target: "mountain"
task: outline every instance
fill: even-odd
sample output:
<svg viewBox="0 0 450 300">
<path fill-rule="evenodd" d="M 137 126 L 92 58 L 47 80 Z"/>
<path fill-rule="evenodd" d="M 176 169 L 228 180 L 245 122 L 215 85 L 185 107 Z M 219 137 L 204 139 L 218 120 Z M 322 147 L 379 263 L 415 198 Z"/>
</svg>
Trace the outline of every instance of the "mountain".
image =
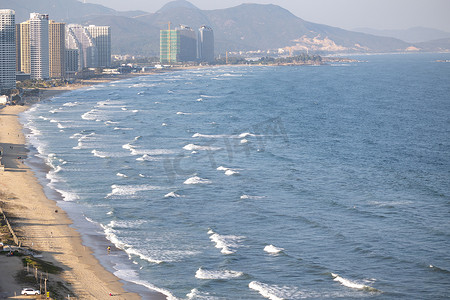
<svg viewBox="0 0 450 300">
<path fill-rule="evenodd" d="M 390 37 L 396 38 L 410 43 L 420 43 L 435 40 L 441 39 L 450 38 L 450 33 L 440 30 L 430 28 L 422 27 L 414 27 L 409 29 L 401 30 L 382 30 L 367 28 L 357 28 L 353 30 L 355 31 L 375 35 L 379 36 Z"/>
<path fill-rule="evenodd" d="M 189 26 L 195 29 L 203 25 L 208 25 L 213 28 L 215 37 L 216 53 L 223 53 L 227 51 L 243 51 L 276 49 L 283 48 L 287 51 L 294 50 L 310 51 L 318 53 L 353 52 L 395 52 L 412 50 L 431 49 L 437 45 L 432 44 L 416 44 L 414 49 L 411 44 L 398 39 L 351 31 L 325 25 L 308 22 L 295 16 L 287 10 L 275 5 L 245 4 L 225 9 L 209 10 L 201 10 L 186 0 L 178 0 L 170 2 L 154 13 L 139 11 L 119 12 L 101 5 L 89 4 L 74 0 L 1 0 L 2 7 L 16 10 L 17 22 L 27 19 L 30 12 L 48 13 L 51 19 L 68 23 L 107 25 L 111 26 L 112 36 L 112 52 L 116 54 L 129 54 L 151 56 L 159 56 L 159 30 L 167 28 L 170 21 L 172 29 L 180 24 Z M 442 49 L 441 45 L 435 49 Z"/>
</svg>

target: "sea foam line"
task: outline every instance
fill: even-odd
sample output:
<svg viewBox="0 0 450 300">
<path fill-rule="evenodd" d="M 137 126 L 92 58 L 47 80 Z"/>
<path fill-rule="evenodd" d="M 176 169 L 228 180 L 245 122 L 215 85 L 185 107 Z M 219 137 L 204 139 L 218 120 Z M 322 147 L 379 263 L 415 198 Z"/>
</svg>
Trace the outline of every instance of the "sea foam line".
<svg viewBox="0 0 450 300">
<path fill-rule="evenodd" d="M 380 291 L 372 287 L 362 284 L 358 283 L 342 277 L 337 274 L 333 273 L 331 273 L 331 275 L 333 278 L 333 280 L 338 282 L 347 287 L 355 289 L 364 290 L 372 292 L 378 292 Z"/>
<path fill-rule="evenodd" d="M 195 277 L 199 279 L 213 280 L 217 280 L 222 279 L 222 280 L 226 279 L 230 279 L 240 277 L 244 275 L 244 274 L 245 273 L 231 270 L 206 270 L 201 267 L 196 271 L 196 273 Z"/>
</svg>

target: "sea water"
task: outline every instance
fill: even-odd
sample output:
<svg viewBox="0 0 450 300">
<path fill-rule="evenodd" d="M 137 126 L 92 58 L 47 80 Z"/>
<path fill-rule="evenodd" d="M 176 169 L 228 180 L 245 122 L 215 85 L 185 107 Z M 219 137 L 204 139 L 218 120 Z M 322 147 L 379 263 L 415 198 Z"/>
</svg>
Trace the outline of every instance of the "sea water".
<svg viewBox="0 0 450 300">
<path fill-rule="evenodd" d="M 93 248 L 102 262 L 107 250 L 87 237 L 97 234 L 119 249 L 111 252 L 106 262 L 116 275 L 143 288 L 161 291 L 173 299 L 240 299 L 367 298 L 382 299 L 445 298 L 449 296 L 450 270 L 450 173 L 450 64 L 436 61 L 450 58 L 449 54 L 361 55 L 360 62 L 319 66 L 224 66 L 155 74 L 95 86 L 70 92 L 35 105 L 22 115 L 32 152 L 30 160 L 43 159 L 51 170 L 40 177 L 49 195 L 68 211 L 87 244 Z"/>
</svg>

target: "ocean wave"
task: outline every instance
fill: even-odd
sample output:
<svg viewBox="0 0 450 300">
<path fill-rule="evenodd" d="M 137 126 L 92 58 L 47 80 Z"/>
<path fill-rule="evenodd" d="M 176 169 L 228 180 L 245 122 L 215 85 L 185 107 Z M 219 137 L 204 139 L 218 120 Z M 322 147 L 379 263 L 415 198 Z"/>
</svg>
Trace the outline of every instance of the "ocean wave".
<svg viewBox="0 0 450 300">
<path fill-rule="evenodd" d="M 191 113 L 178 112 L 175 114 L 180 115 L 191 115 Z"/>
<path fill-rule="evenodd" d="M 177 194 L 174 192 L 169 192 L 171 193 L 167 193 L 164 197 L 165 198 L 177 198 L 182 196 L 178 194 Z"/>
<path fill-rule="evenodd" d="M 222 280 L 235 278 L 243 276 L 244 274 L 245 273 L 236 271 L 228 270 L 213 270 L 215 271 L 210 270 L 206 270 L 200 267 L 196 272 L 195 277 L 199 279 L 205 279 L 209 280 L 220 279 Z"/>
<path fill-rule="evenodd" d="M 285 299 L 283 291 L 283 288 L 281 288 L 277 286 L 272 286 L 257 281 L 253 281 L 249 283 L 249 288 L 254 290 L 258 292 L 264 297 L 271 300 L 283 300 Z"/>
<path fill-rule="evenodd" d="M 78 195 L 74 192 L 65 191 L 63 190 L 54 188 L 54 190 L 61 194 L 61 195 L 63 198 L 63 200 L 68 202 L 75 201 L 79 199 L 80 199 Z"/>
<path fill-rule="evenodd" d="M 264 247 L 264 251 L 271 254 L 277 254 L 282 252 L 283 250 L 284 252 L 284 248 L 280 248 L 272 245 L 267 245 Z"/>
<path fill-rule="evenodd" d="M 331 273 L 331 275 L 333 278 L 333 280 L 338 282 L 345 286 L 350 288 L 368 291 L 373 292 L 378 292 L 380 291 L 376 289 L 366 285 L 358 283 L 342 277 L 337 274 L 333 273 Z"/>
<path fill-rule="evenodd" d="M 141 259 L 149 262 L 155 264 L 161 264 L 165 262 L 161 260 L 154 259 L 144 254 L 140 251 L 134 248 L 128 248 L 124 250 L 129 256 L 130 258 L 132 254 L 133 255 L 137 256 Z"/>
<path fill-rule="evenodd" d="M 209 229 L 208 233 L 210 236 L 210 240 L 214 242 L 216 248 L 221 249 L 221 253 L 226 255 L 235 253 L 237 250 L 235 249 L 240 247 L 240 242 L 245 238 L 244 236 L 226 235 L 221 235 Z"/>
<path fill-rule="evenodd" d="M 133 149 L 133 145 L 132 145 L 129 143 L 122 145 L 122 148 L 125 149 L 129 150 Z"/>
<path fill-rule="evenodd" d="M 123 130 L 127 131 L 134 130 L 134 128 L 119 127 L 115 127 L 114 130 Z"/>
<path fill-rule="evenodd" d="M 190 151 L 199 150 L 212 151 L 216 151 L 222 149 L 218 147 L 204 146 L 202 146 L 193 144 L 189 144 L 183 147 L 183 149 Z"/>
<path fill-rule="evenodd" d="M 216 169 L 220 171 L 225 171 L 224 174 L 228 176 L 236 175 L 240 173 L 237 170 L 229 168 L 222 166 L 220 166 Z"/>
<path fill-rule="evenodd" d="M 78 104 L 78 102 L 68 102 L 64 104 L 63 105 L 63 106 L 70 107 L 77 106 Z"/>
<path fill-rule="evenodd" d="M 193 176 L 184 181 L 184 184 L 192 185 L 195 184 L 211 184 L 212 182 L 210 180 L 201 178 L 197 176 Z"/>
<path fill-rule="evenodd" d="M 143 191 L 157 190 L 161 188 L 157 186 L 145 185 L 112 185 L 111 188 L 112 188 L 112 192 L 107 195 L 106 197 L 117 196 L 125 196 L 134 195 L 138 192 Z"/>
<path fill-rule="evenodd" d="M 57 126 L 58 128 L 63 129 L 68 128 L 64 126 L 60 123 L 58 123 Z"/>
<path fill-rule="evenodd" d="M 261 199 L 265 198 L 265 196 L 255 196 L 244 194 L 245 195 L 241 195 L 240 198 L 241 199 L 250 199 L 254 200 Z"/>
<path fill-rule="evenodd" d="M 136 159 L 138 161 L 157 161 L 162 159 L 158 157 L 153 157 L 149 155 L 145 154 L 143 156 Z"/>
<path fill-rule="evenodd" d="M 93 152 L 94 156 L 102 158 L 107 158 L 109 157 L 107 153 L 106 152 L 102 152 L 95 149 L 91 151 L 92 154 Z"/>
<path fill-rule="evenodd" d="M 215 300 L 221 299 L 223 298 L 212 297 L 210 294 L 210 293 L 204 291 L 200 291 L 196 288 L 194 288 L 187 294 L 186 295 L 187 299 L 192 300 L 190 299 L 201 300 Z"/>
<path fill-rule="evenodd" d="M 128 176 L 124 174 L 119 172 L 119 173 L 116 174 L 116 176 L 127 178 Z"/>
<path fill-rule="evenodd" d="M 247 144 L 248 142 L 248 140 L 247 139 L 243 139 L 239 142 L 242 144 Z"/>
<path fill-rule="evenodd" d="M 132 146 L 131 149 L 129 149 L 131 153 L 131 155 L 144 155 L 146 154 L 151 156 L 166 155 L 170 154 L 174 154 L 175 152 L 174 150 L 166 149 L 140 149 L 136 147 Z"/>
</svg>

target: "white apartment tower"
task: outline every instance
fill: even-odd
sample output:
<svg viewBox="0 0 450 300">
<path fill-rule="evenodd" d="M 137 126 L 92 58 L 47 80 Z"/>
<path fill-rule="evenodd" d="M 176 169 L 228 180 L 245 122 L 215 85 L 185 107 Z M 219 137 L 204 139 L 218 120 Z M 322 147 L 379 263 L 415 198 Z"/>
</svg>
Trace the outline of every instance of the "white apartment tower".
<svg viewBox="0 0 450 300">
<path fill-rule="evenodd" d="M 198 60 L 201 62 L 212 62 L 215 60 L 214 51 L 214 35 L 213 31 L 210 27 L 206 26 L 202 26 L 199 30 L 198 32 L 198 36 L 197 40 L 198 44 L 197 49 Z"/>
<path fill-rule="evenodd" d="M 96 46 L 92 37 L 86 27 L 76 24 L 69 24 L 66 28 L 66 49 L 77 49 L 79 54 L 79 61 L 78 66 L 80 71 L 85 68 L 98 67 L 98 50 Z"/>
<path fill-rule="evenodd" d="M 31 13 L 29 21 L 30 39 L 30 53 L 31 75 L 31 79 L 49 79 L 50 75 L 49 74 L 49 20 L 47 14 Z"/>
<path fill-rule="evenodd" d="M 93 40 L 97 48 L 98 54 L 98 67 L 109 67 L 111 64 L 111 33 L 110 26 L 101 26 L 89 25 L 86 29 L 89 33 Z"/>
<path fill-rule="evenodd" d="M 10 89 L 15 88 L 16 80 L 16 52 L 15 29 L 15 11 L 8 9 L 1 9 L 0 12 L 0 90 L 6 89 Z"/>
</svg>

